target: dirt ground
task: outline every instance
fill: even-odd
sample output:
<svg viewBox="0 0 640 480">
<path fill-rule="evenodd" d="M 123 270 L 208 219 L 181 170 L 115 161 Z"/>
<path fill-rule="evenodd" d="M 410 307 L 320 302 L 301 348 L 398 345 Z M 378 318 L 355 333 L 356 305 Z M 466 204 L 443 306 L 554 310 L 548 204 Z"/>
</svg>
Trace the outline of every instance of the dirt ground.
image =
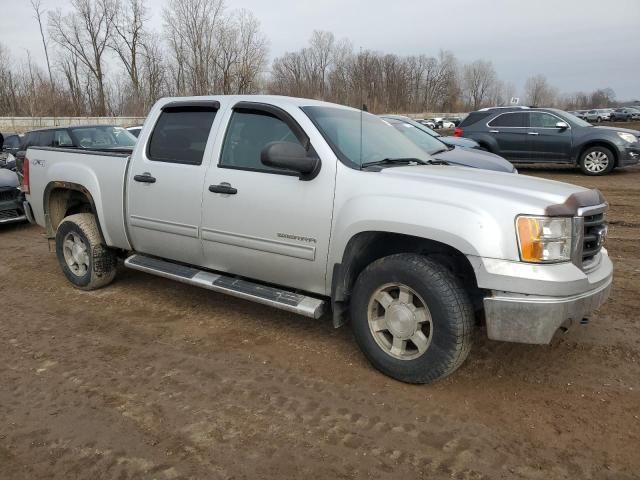
<svg viewBox="0 0 640 480">
<path fill-rule="evenodd" d="M 640 479 L 640 209 L 640 166 L 600 178 L 586 178 L 569 169 L 521 169 L 524 173 L 602 189 L 611 204 L 609 250 L 617 269 L 612 297 L 588 325 L 578 327 L 546 347 L 491 342 L 480 334 L 467 362 L 453 376 L 432 386 L 412 386 L 396 382 L 371 369 L 358 350 L 348 327 L 334 331 L 328 321 L 315 321 L 140 273 L 122 270 L 113 286 L 94 292 L 75 291 L 63 277 L 39 227 L 19 226 L 0 228 L 0 479 L 273 479 L 300 478 L 361 479 L 519 479 Z"/>
</svg>

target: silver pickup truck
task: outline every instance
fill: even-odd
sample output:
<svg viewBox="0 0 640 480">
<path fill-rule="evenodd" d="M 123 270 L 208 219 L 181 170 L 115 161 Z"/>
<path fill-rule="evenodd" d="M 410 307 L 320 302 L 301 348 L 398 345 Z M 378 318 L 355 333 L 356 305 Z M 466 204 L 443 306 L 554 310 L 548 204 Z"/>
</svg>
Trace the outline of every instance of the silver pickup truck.
<svg viewBox="0 0 640 480">
<path fill-rule="evenodd" d="M 130 268 L 319 319 L 330 308 L 336 328 L 349 319 L 357 342 L 374 367 L 399 380 L 416 383 L 432 382 L 456 370 L 467 357 L 477 326 L 484 325 L 491 340 L 547 344 L 558 330 L 583 321 L 607 299 L 612 280 L 612 264 L 604 247 L 606 202 L 598 191 L 531 177 L 438 164 L 386 122 L 360 110 L 312 100 L 266 96 L 217 96 L 162 99 L 150 112 L 133 151 L 82 151 L 60 148 L 30 148 L 26 155 L 23 189 L 27 192 L 27 211 L 53 241 L 62 272 L 75 287 L 86 290 L 102 287 L 114 280 L 119 258 Z"/>
</svg>

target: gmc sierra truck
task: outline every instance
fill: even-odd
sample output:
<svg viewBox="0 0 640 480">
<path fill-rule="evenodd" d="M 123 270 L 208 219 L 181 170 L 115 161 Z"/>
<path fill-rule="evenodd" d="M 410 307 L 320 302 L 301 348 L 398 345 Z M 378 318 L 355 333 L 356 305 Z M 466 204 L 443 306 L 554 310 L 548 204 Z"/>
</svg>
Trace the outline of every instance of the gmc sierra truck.
<svg viewBox="0 0 640 480">
<path fill-rule="evenodd" d="M 612 264 L 604 247 L 606 202 L 598 191 L 521 175 L 442 165 L 381 119 L 360 110 L 312 100 L 270 96 L 217 96 L 162 99 L 152 108 L 132 152 L 35 147 L 27 150 L 23 186 L 29 218 L 45 228 L 65 277 L 76 287 L 87 291 L 108 285 L 114 278 L 120 258 L 126 267 L 318 319 L 331 309 L 336 328 L 349 319 L 358 345 L 372 364 L 387 375 L 406 382 L 429 383 L 452 373 L 466 359 L 478 326 L 485 325 L 488 337 L 494 340 L 546 344 L 556 332 L 587 319 L 607 298 L 612 280 Z"/>
</svg>

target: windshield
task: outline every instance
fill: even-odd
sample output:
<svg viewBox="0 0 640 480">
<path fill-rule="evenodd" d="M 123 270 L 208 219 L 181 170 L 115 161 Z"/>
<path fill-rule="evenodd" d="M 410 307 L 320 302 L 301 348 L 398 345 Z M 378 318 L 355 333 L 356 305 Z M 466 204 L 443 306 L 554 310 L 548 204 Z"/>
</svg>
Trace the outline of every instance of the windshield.
<svg viewBox="0 0 640 480">
<path fill-rule="evenodd" d="M 310 106 L 301 108 L 310 118 L 330 145 L 340 160 L 352 167 L 359 168 L 364 164 L 381 161 L 386 159 L 405 158 L 413 158 L 427 162 L 432 160 L 428 154 L 386 122 L 376 116 L 368 113 L 340 108 Z"/>
<path fill-rule="evenodd" d="M 71 129 L 71 134 L 74 138 L 74 144 L 80 147 L 90 149 L 107 149 L 130 148 L 134 146 L 137 139 L 129 132 L 124 128 L 109 126 L 93 126 L 91 127 L 83 127 Z"/>
<path fill-rule="evenodd" d="M 426 152 L 431 155 L 444 150 L 448 150 L 448 147 L 444 143 L 430 135 L 429 133 L 411 124 L 401 120 L 386 118 L 385 120 L 404 136 L 410 140 Z"/>
<path fill-rule="evenodd" d="M 579 118 L 573 114 L 569 112 L 561 111 L 554 111 L 555 114 L 556 112 L 560 116 L 579 127 L 590 127 L 593 125 L 588 122 Z"/>
</svg>

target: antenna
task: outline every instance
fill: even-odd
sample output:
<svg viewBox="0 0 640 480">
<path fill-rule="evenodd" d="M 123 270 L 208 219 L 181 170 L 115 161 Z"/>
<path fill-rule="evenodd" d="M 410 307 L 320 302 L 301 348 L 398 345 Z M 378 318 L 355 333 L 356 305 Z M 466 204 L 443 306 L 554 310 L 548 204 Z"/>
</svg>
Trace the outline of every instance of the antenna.
<svg viewBox="0 0 640 480">
<path fill-rule="evenodd" d="M 362 67 L 362 48 L 360 45 L 360 49 L 358 62 L 360 65 L 360 104 L 361 104 L 360 123 L 360 166 L 362 165 L 363 149 L 363 116 L 366 106 L 364 103 L 363 95 L 362 80 L 363 76 Z"/>
</svg>

